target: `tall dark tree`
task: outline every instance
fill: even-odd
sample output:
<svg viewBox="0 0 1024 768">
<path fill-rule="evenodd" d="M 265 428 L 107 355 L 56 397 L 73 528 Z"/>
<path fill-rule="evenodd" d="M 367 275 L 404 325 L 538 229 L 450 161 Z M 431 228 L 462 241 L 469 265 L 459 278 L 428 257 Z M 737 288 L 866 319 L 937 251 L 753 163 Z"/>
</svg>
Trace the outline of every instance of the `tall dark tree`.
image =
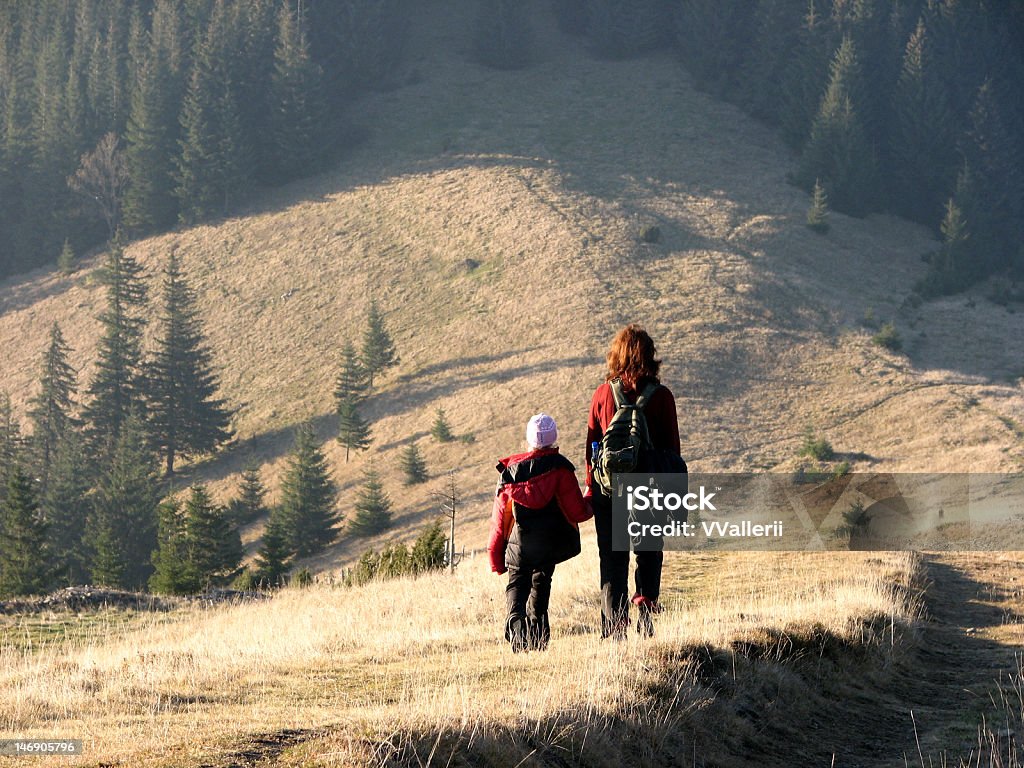
<svg viewBox="0 0 1024 768">
<path fill-rule="evenodd" d="M 812 0 L 809 4 L 794 45 L 782 74 L 781 90 L 780 123 L 783 137 L 789 145 L 797 149 L 802 149 L 810 135 L 813 124 L 829 81 L 829 60 L 833 49 L 830 45 L 830 39 L 821 16 Z"/>
<path fill-rule="evenodd" d="M 173 498 L 161 503 L 158 510 L 158 523 L 157 546 L 152 555 L 153 572 L 149 579 L 149 587 L 153 592 L 167 594 L 187 594 L 193 591 L 188 569 L 184 519 L 179 502 Z"/>
<path fill-rule="evenodd" d="M 987 81 L 979 89 L 968 117 L 969 123 L 962 145 L 963 156 L 970 175 L 970 202 L 962 190 L 957 189 L 964 212 L 972 232 L 971 248 L 981 274 L 1008 267 L 1015 256 L 1020 257 L 1021 240 L 1024 235 L 1024 143 L 1010 130 L 1000 104 L 1008 100 L 999 98 L 997 84 Z M 958 183 L 961 188 L 965 186 L 965 179 L 960 179 Z"/>
<path fill-rule="evenodd" d="M 0 501 L 2 501 L 6 493 L 7 483 L 15 467 L 19 463 L 23 442 L 19 424 L 14 414 L 8 392 L 0 392 Z"/>
<path fill-rule="evenodd" d="M 148 369 L 147 383 L 148 387 L 149 428 L 154 447 L 164 456 L 166 476 L 174 474 L 174 463 L 177 456 L 198 454 L 212 451 L 230 438 L 230 414 L 223 400 L 214 398 L 219 384 L 212 366 L 212 356 L 206 344 L 196 306 L 195 296 L 181 272 L 176 254 L 172 252 L 164 275 L 162 312 L 156 350 Z"/>
<path fill-rule="evenodd" d="M 126 226 L 134 232 L 147 233 L 171 225 L 176 218 L 177 204 L 173 194 L 173 143 L 176 132 L 173 128 L 174 96 L 170 86 L 167 62 L 157 51 L 142 63 L 132 97 L 126 136 L 125 163 L 129 179 L 124 202 L 124 215 Z"/>
<path fill-rule="evenodd" d="M 233 196 L 242 187 L 252 170 L 248 159 L 251 155 L 241 117 L 237 84 L 233 77 L 239 50 L 239 30 L 232 25 L 232 10 L 226 0 L 216 0 L 205 32 L 197 46 L 192 74 L 184 100 L 181 118 L 181 153 L 177 161 L 175 192 L 179 202 L 181 220 L 187 224 L 202 220 L 212 215 L 226 213 Z"/>
<path fill-rule="evenodd" d="M 365 398 L 368 384 L 367 379 L 367 371 L 360 361 L 352 344 L 348 341 L 342 351 L 342 366 L 336 381 L 334 394 L 339 424 L 337 440 L 346 448 L 345 458 L 348 462 L 351 450 L 364 450 L 370 445 L 370 428 L 359 412 L 359 406 Z"/>
<path fill-rule="evenodd" d="M 895 186 L 893 201 L 896 210 L 915 220 L 932 225 L 940 214 L 943 197 L 947 195 L 956 172 L 954 125 L 953 116 L 948 104 L 945 85 L 938 79 L 933 63 L 933 46 L 922 16 L 907 45 L 894 97 L 895 124 L 892 137 L 893 179 Z"/>
<path fill-rule="evenodd" d="M 35 594 L 45 591 L 49 584 L 50 577 L 46 536 L 48 528 L 39 513 L 36 491 L 28 474 L 20 467 L 15 467 L 9 477 L 4 501 L 0 506 L 0 597 Z"/>
<path fill-rule="evenodd" d="M 64 180 L 74 169 L 75 159 L 66 109 L 67 43 L 68 34 L 66 14 L 58 11 L 35 31 L 40 35 L 35 65 L 32 132 L 34 177 L 26 189 L 36 224 L 42 231 L 38 236 L 37 244 L 54 258 L 68 232 L 67 221 L 56 212 L 62 209 L 67 210 L 69 202 Z"/>
<path fill-rule="evenodd" d="M 753 20 L 751 13 L 752 3 L 741 0 L 689 0 L 689 2 L 672 4 L 677 48 L 682 60 L 702 86 L 720 92 L 731 91 L 745 51 L 749 45 L 749 27 Z M 630 5 L 609 0 L 602 0 L 592 6 L 590 36 L 594 40 L 595 32 L 609 24 L 602 17 L 617 23 L 620 27 L 632 17 Z M 663 23 L 662 29 L 671 28 Z"/>
<path fill-rule="evenodd" d="M 68 362 L 69 348 L 58 325 L 55 321 L 51 328 L 48 346 L 43 358 L 42 374 L 40 378 L 41 390 L 32 401 L 29 417 L 33 426 L 32 444 L 42 484 L 45 489 L 57 444 L 73 425 L 72 407 L 77 385 L 76 373 Z"/>
<path fill-rule="evenodd" d="M 117 441 L 122 427 L 130 412 L 142 408 L 141 356 L 141 337 L 145 321 L 146 289 L 141 277 L 142 269 L 134 257 L 124 251 L 120 243 L 115 239 L 101 276 L 107 288 L 107 307 L 99 317 L 103 328 L 96 371 L 88 389 L 89 399 L 82 410 L 92 451 L 101 456 L 108 455 Z"/>
<path fill-rule="evenodd" d="M 852 215 L 864 215 L 872 209 L 877 192 L 877 183 L 874 154 L 856 109 L 855 94 L 861 89 L 859 65 L 852 38 L 846 37 L 836 52 L 830 71 L 830 80 L 801 159 L 796 178 L 800 185 L 810 190 L 818 178 L 826 190 L 833 208 Z"/>
<path fill-rule="evenodd" d="M 295 445 L 281 485 L 280 517 L 289 547 L 299 557 L 304 557 L 317 553 L 334 541 L 337 536 L 336 526 L 342 519 L 336 508 L 337 490 L 328 470 L 327 461 L 318 444 L 312 424 L 307 423 L 300 426 L 297 431 Z"/>
<path fill-rule="evenodd" d="M 48 535 L 55 579 L 58 583 L 68 585 L 84 583 L 87 577 L 87 555 L 84 542 L 86 527 L 91 508 L 91 494 L 92 476 L 81 437 L 77 431 L 68 429 L 56 444 L 46 484 L 41 494 L 40 505 L 41 512 L 49 527 Z"/>
<path fill-rule="evenodd" d="M 190 585 L 190 591 L 199 591 L 207 589 L 219 579 L 226 579 L 236 570 L 242 558 L 243 550 L 237 527 L 231 525 L 224 508 L 214 504 L 204 486 L 198 485 L 192 487 L 189 497 L 184 506 L 184 539 L 186 554 L 185 580 Z"/>
<path fill-rule="evenodd" d="M 747 109 L 754 115 L 777 125 L 782 119 L 783 96 L 782 89 L 789 58 L 798 45 L 801 22 L 802 3 L 791 0 L 758 0 L 752 23 L 751 49 L 743 62 L 739 79 L 739 96 Z"/>
<path fill-rule="evenodd" d="M 392 504 L 384 489 L 379 475 L 371 465 L 366 469 L 362 487 L 358 495 L 355 507 L 355 513 L 349 525 L 349 532 L 356 536 L 367 536 L 381 532 L 391 526 L 391 510 Z"/>
<path fill-rule="evenodd" d="M 323 155 L 323 132 L 324 114 L 319 67 L 311 58 L 304 25 L 293 10 L 290 2 L 282 3 L 277 20 L 277 44 L 274 54 L 274 65 L 270 88 L 270 128 L 273 141 L 268 170 L 271 180 L 279 182 L 309 172 Z"/>
<path fill-rule="evenodd" d="M 151 554 L 157 544 L 157 513 L 160 491 L 154 459 L 148 448 L 140 422 L 133 414 L 124 423 L 110 461 L 99 481 L 94 498 L 92 514 L 87 526 L 87 543 L 90 550 L 90 573 L 94 582 L 105 585 L 139 589 L 144 588 L 152 571 Z"/>
<path fill-rule="evenodd" d="M 367 312 L 367 326 L 364 334 L 360 360 L 367 374 L 369 387 L 373 387 L 374 376 L 399 363 L 400 359 L 395 348 L 392 338 L 385 325 L 383 316 L 375 299 L 370 302 Z"/>
<path fill-rule="evenodd" d="M 281 519 L 279 513 L 275 510 L 271 515 L 262 537 L 256 560 L 256 583 L 262 588 L 282 586 L 291 567 L 293 551 L 289 546 L 286 526 Z"/>
</svg>

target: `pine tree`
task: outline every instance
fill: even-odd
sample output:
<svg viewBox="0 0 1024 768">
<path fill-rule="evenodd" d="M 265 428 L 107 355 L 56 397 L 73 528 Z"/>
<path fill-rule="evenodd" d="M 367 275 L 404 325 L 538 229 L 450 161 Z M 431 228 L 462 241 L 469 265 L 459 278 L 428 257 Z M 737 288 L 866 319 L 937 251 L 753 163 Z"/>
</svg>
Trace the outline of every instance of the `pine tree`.
<svg viewBox="0 0 1024 768">
<path fill-rule="evenodd" d="M 758 0 L 753 16 L 751 50 L 743 64 L 742 73 L 738 80 L 741 90 L 740 95 L 747 109 L 755 116 L 777 125 L 782 119 L 784 77 L 788 61 L 799 42 L 801 4 L 796 0 Z"/>
<path fill-rule="evenodd" d="M 43 231 L 39 246 L 47 253 L 54 253 L 67 234 L 67 222 L 57 214 L 58 210 L 69 207 L 68 192 L 65 182 L 68 173 L 74 170 L 74 148 L 70 145 L 65 99 L 65 84 L 68 66 L 66 21 L 64 13 L 56 13 L 40 32 L 44 37 L 37 42 L 33 102 L 35 108 L 32 124 L 33 161 L 35 180 L 28 188 L 31 208 L 36 212 L 36 221 Z"/>
<path fill-rule="evenodd" d="M 62 249 L 57 260 L 57 266 L 61 273 L 66 276 L 71 274 L 75 271 L 76 263 L 76 259 L 74 251 L 68 239 L 65 239 Z"/>
<path fill-rule="evenodd" d="M 438 407 L 431 430 L 431 434 L 437 442 L 445 443 L 455 440 L 443 408 Z"/>
<path fill-rule="evenodd" d="M 184 506 L 184 542 L 186 554 L 185 580 L 192 592 L 206 590 L 218 579 L 228 578 L 238 568 L 243 552 L 241 542 L 237 528 L 231 525 L 223 508 L 214 504 L 204 486 L 196 484 Z"/>
<path fill-rule="evenodd" d="M 250 523 L 267 514 L 267 509 L 265 505 L 265 496 L 266 492 L 260 477 L 259 469 L 255 466 L 247 466 L 242 472 L 239 496 L 231 501 L 229 508 L 230 515 L 237 526 Z"/>
<path fill-rule="evenodd" d="M 969 126 L 962 143 L 964 162 L 969 171 L 968 178 L 958 178 L 958 201 L 971 228 L 972 240 L 970 246 L 978 277 L 1008 267 L 1019 254 L 1021 238 L 1024 233 L 1024 148 L 1008 127 L 1001 103 L 1009 103 L 1006 97 L 1000 98 L 996 82 L 987 81 L 978 89 L 974 104 L 968 116 Z"/>
<path fill-rule="evenodd" d="M 40 510 L 49 527 L 48 537 L 50 544 L 55 577 L 62 584 L 76 584 L 85 582 L 87 559 L 83 541 L 90 509 L 91 476 L 81 437 L 75 430 L 68 430 L 57 442 L 46 485 L 40 497 Z"/>
<path fill-rule="evenodd" d="M 965 245 L 968 239 L 967 227 L 960 209 L 957 205 L 954 198 L 950 198 L 947 203 L 946 212 L 940 227 L 943 240 L 940 253 L 939 268 L 952 275 L 965 272 Z"/>
<path fill-rule="evenodd" d="M 893 99 L 895 117 L 891 151 L 893 166 L 892 177 L 895 187 L 892 201 L 896 210 L 914 220 L 932 225 L 941 210 L 943 195 L 947 193 L 955 174 L 955 142 L 952 132 L 953 122 L 947 99 L 947 87 L 937 78 L 933 64 L 933 49 L 923 16 L 907 45 Z"/>
<path fill-rule="evenodd" d="M 744 57 L 751 48 L 750 31 L 754 18 L 749 0 L 689 0 L 684 3 L 673 3 L 677 50 L 683 62 L 701 87 L 720 93 L 731 93 Z M 593 5 L 591 34 L 592 40 L 596 30 L 608 25 L 601 17 L 610 19 L 620 27 L 638 18 L 650 15 L 652 2 L 642 3 L 636 18 L 630 4 L 609 0 L 601 0 Z M 672 26 L 655 17 L 645 36 L 654 40 Z M 614 37 L 625 42 L 630 39 L 619 31 Z M 634 51 L 628 49 L 617 55 L 624 55 Z"/>
<path fill-rule="evenodd" d="M 421 573 L 431 570 L 444 568 L 446 562 L 447 542 L 442 529 L 441 522 L 436 520 L 418 536 L 410 553 L 411 562 L 414 572 Z"/>
<path fill-rule="evenodd" d="M 371 443 L 370 426 L 360 415 L 357 404 L 350 402 L 338 405 L 339 431 L 337 439 L 345 448 L 345 459 L 347 464 L 352 450 L 366 450 Z"/>
<path fill-rule="evenodd" d="M 425 482 L 428 478 L 428 474 L 426 464 L 418 448 L 414 443 L 410 443 L 403 452 L 401 458 L 401 467 L 404 474 L 404 482 L 407 486 Z"/>
<path fill-rule="evenodd" d="M 15 417 L 8 392 L 0 392 L 0 502 L 5 498 L 7 483 L 15 467 L 19 463 L 22 446 L 22 440 L 19 423 Z"/>
<path fill-rule="evenodd" d="M 36 492 L 29 477 L 21 467 L 15 467 L 9 476 L 4 502 L 0 507 L 0 597 L 36 594 L 46 591 L 50 578 L 47 545 L 47 526 L 39 514 Z"/>
<path fill-rule="evenodd" d="M 392 339 L 384 324 L 384 320 L 375 299 L 370 302 L 367 314 L 367 326 L 364 336 L 360 359 L 368 377 L 369 386 L 372 390 L 375 375 L 400 362 Z"/>
<path fill-rule="evenodd" d="M 194 591 L 192 582 L 187 571 L 187 551 L 185 541 L 184 520 L 179 503 L 172 498 L 161 504 L 158 510 L 158 522 L 157 549 L 151 554 L 154 571 L 149 580 L 149 587 L 153 592 L 167 594 L 187 594 Z"/>
<path fill-rule="evenodd" d="M 809 0 L 803 24 L 798 31 L 797 40 L 784 69 L 780 86 L 782 102 L 780 106 L 780 121 L 783 137 L 790 146 L 796 149 L 802 149 L 808 140 L 817 113 L 829 81 L 829 59 L 832 49 L 820 14 L 816 9 L 815 0 Z"/>
<path fill-rule="evenodd" d="M 181 117 L 180 155 L 177 160 L 175 193 L 179 201 L 181 222 L 188 224 L 204 219 L 216 213 L 226 213 L 232 196 L 244 183 L 251 168 L 247 159 L 251 154 L 242 125 L 233 71 L 238 55 L 237 29 L 232 26 L 231 10 L 225 0 L 216 0 L 204 34 L 197 48 L 192 73 L 184 99 Z"/>
<path fill-rule="evenodd" d="M 336 509 L 337 494 L 335 485 L 330 477 L 326 460 L 316 441 L 316 435 L 311 424 L 307 423 L 300 426 L 297 432 L 295 446 L 281 486 L 282 498 L 280 508 L 283 528 L 289 548 L 299 557 L 305 557 L 316 553 L 335 541 L 337 534 L 335 526 L 342 520 Z"/>
<path fill-rule="evenodd" d="M 47 480 L 57 444 L 74 423 L 71 413 L 73 406 L 73 396 L 77 387 L 76 373 L 68 362 L 69 349 L 58 324 L 54 322 L 50 334 L 48 347 L 44 355 L 41 378 L 41 391 L 32 401 L 29 417 L 33 425 L 32 447 L 43 488 L 47 486 Z"/>
<path fill-rule="evenodd" d="M 125 160 L 130 180 L 125 196 L 124 209 L 125 223 L 132 231 L 146 233 L 170 226 L 176 218 L 177 204 L 173 194 L 173 137 L 177 134 L 173 127 L 174 95 L 170 85 L 168 66 L 158 47 L 153 50 L 141 65 L 132 98 L 126 136 Z"/>
<path fill-rule="evenodd" d="M 91 578 L 98 584 L 131 588 L 143 588 L 152 572 L 151 553 L 156 547 L 157 522 L 156 513 L 159 502 L 160 491 L 153 459 L 147 448 L 141 425 L 133 413 L 124 423 L 109 464 L 100 479 L 95 495 L 92 514 L 87 526 L 87 543 L 91 551 L 90 564 Z"/>
<path fill-rule="evenodd" d="M 838 210 L 854 215 L 864 215 L 872 208 L 877 187 L 874 155 L 855 107 L 854 95 L 860 90 L 859 68 L 852 38 L 846 37 L 837 51 L 830 70 L 830 81 L 811 131 L 811 137 L 804 149 L 796 179 L 801 186 L 811 189 L 815 179 L 820 178 L 828 190 L 832 205 Z"/>
<path fill-rule="evenodd" d="M 378 473 L 372 466 L 365 470 L 363 486 L 358 495 L 355 507 L 355 514 L 349 525 L 349 533 L 355 536 L 366 536 L 378 533 L 390 527 L 391 523 L 391 502 L 384 489 Z"/>
<path fill-rule="evenodd" d="M 322 98 L 319 67 L 311 58 L 306 34 L 301 21 L 293 13 L 289 2 L 280 7 L 277 22 L 277 45 L 274 52 L 274 65 L 270 88 L 270 130 L 274 143 L 270 154 L 271 166 L 268 170 L 272 181 L 279 182 L 308 173 L 322 155 L 322 135 L 325 112 Z"/>
<path fill-rule="evenodd" d="M 829 231 L 827 196 L 824 189 L 819 180 L 816 179 L 813 191 L 812 203 L 807 215 L 807 226 L 814 231 L 821 233 Z"/>
<path fill-rule="evenodd" d="M 351 342 L 347 342 L 342 350 L 342 361 L 341 368 L 335 383 L 334 395 L 336 403 L 353 402 L 358 405 L 366 398 L 368 385 L 368 373 L 359 358 Z"/>
<path fill-rule="evenodd" d="M 175 458 L 179 455 L 198 454 L 212 451 L 232 436 L 228 425 L 230 416 L 224 401 L 213 398 L 219 384 L 212 368 L 211 353 L 207 347 L 195 304 L 195 295 L 180 272 L 176 254 L 172 252 L 166 269 L 163 290 L 163 311 L 154 359 L 148 369 L 148 385 L 149 427 L 154 447 L 164 456 L 166 476 L 173 476 Z"/>
<path fill-rule="evenodd" d="M 345 458 L 348 463 L 351 450 L 365 450 L 370 444 L 370 428 L 359 412 L 359 406 L 366 396 L 367 374 L 359 360 L 352 343 L 346 343 L 342 353 L 342 366 L 337 379 L 334 393 L 336 404 L 336 411 L 339 421 L 338 440 L 346 449 Z"/>
<path fill-rule="evenodd" d="M 96 456 L 107 456 L 117 441 L 122 427 L 130 412 L 141 407 L 141 337 L 145 321 L 146 290 L 141 278 L 142 269 L 132 256 L 124 252 L 119 242 L 115 239 L 102 274 L 103 280 L 107 287 L 107 308 L 99 317 L 103 330 L 99 345 L 99 358 L 96 371 L 88 391 L 90 398 L 83 409 L 91 450 Z"/>
<path fill-rule="evenodd" d="M 276 511 L 271 514 L 270 519 L 264 531 L 256 560 L 256 581 L 262 588 L 283 586 L 286 577 L 291 567 L 291 560 L 293 551 L 288 545 L 285 526 Z"/>
</svg>

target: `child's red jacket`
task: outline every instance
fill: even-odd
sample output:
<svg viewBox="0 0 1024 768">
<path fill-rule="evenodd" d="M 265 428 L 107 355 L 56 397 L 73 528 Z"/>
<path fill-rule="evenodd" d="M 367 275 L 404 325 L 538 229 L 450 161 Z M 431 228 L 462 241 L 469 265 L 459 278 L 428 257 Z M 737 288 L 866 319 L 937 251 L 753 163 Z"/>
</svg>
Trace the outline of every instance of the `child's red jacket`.
<svg viewBox="0 0 1024 768">
<path fill-rule="evenodd" d="M 492 571 L 505 574 L 508 566 L 536 566 L 560 562 L 580 552 L 578 524 L 590 518 L 593 513 L 590 504 L 584 500 L 572 464 L 553 447 L 515 455 L 500 460 L 495 466 L 501 475 L 494 500 L 488 549 Z"/>
</svg>

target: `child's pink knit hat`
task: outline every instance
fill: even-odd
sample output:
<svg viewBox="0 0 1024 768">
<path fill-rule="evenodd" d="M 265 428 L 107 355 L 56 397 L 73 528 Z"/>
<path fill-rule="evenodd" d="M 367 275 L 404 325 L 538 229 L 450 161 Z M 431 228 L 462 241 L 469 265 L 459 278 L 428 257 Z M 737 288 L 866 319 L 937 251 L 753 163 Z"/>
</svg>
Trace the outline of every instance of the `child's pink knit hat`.
<svg viewBox="0 0 1024 768">
<path fill-rule="evenodd" d="M 542 412 L 530 418 L 526 428 L 526 439 L 529 446 L 535 449 L 549 447 L 557 443 L 558 433 L 556 423 L 552 417 Z"/>
</svg>

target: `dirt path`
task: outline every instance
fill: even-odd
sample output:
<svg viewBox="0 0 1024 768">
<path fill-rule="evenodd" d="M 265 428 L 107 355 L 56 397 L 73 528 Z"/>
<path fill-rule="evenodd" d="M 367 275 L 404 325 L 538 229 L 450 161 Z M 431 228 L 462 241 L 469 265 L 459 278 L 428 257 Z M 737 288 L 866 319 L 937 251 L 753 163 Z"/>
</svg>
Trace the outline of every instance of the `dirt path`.
<svg viewBox="0 0 1024 768">
<path fill-rule="evenodd" d="M 925 619 L 921 622 L 917 642 L 905 658 L 898 658 L 890 669 L 881 669 L 843 686 L 834 698 L 836 709 L 809 724 L 835 752 L 835 766 L 958 766 L 978 753 L 978 725 L 984 716 L 997 733 L 1006 729 L 1005 713 L 1000 720 L 995 693 L 998 681 L 1006 683 L 1010 674 L 1018 669 L 1018 658 L 1024 647 L 1024 554 L 992 553 L 954 553 L 925 556 L 924 565 L 928 586 L 925 596 Z M 832 759 L 823 753 L 815 757 Z"/>
</svg>

